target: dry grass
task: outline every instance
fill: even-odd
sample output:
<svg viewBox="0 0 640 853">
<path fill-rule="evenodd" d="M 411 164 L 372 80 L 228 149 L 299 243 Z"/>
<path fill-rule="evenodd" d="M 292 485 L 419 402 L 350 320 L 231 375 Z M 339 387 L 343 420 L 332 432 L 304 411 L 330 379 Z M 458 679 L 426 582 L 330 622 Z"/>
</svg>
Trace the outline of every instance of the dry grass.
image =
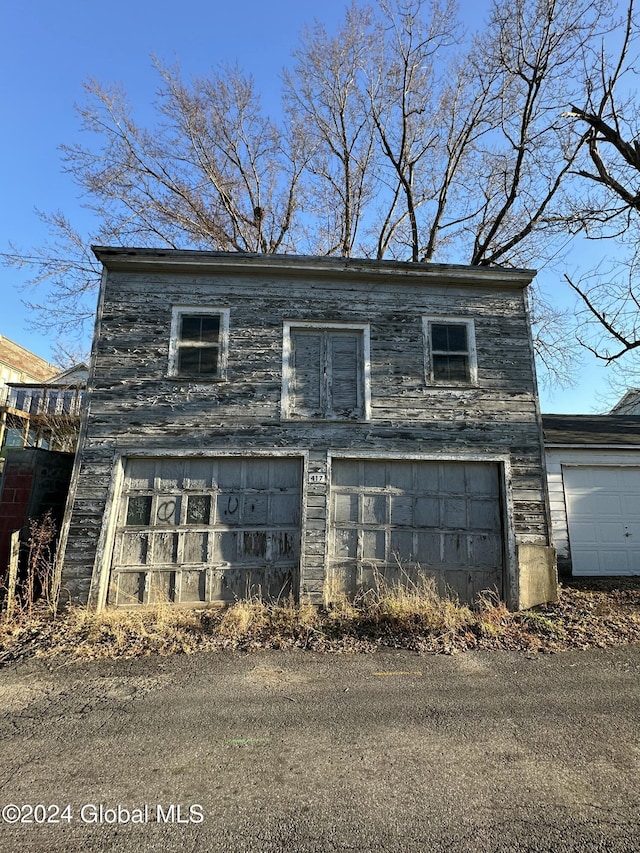
<svg viewBox="0 0 640 853">
<path fill-rule="evenodd" d="M 460 604 L 453 598 L 440 598 L 432 582 L 422 577 L 417 583 L 391 587 L 379 581 L 378 588 L 361 594 L 353 600 L 334 595 L 332 605 L 321 610 L 305 602 L 298 605 L 291 599 L 272 604 L 260 600 L 240 601 L 225 609 L 188 610 L 165 604 L 138 610 L 106 610 L 97 614 L 82 607 L 70 606 L 53 618 L 46 605 L 22 611 L 10 619 L 0 616 L 0 664 L 35 656 L 63 663 L 93 659 L 236 649 L 240 650 L 301 648 L 327 652 L 372 651 L 382 646 L 434 653 L 455 653 L 471 649 L 512 649 L 531 653 L 561 651 L 567 649 L 614 646 L 640 642 L 640 578 L 636 583 L 600 590 L 563 587 L 558 604 L 511 614 L 495 595 L 485 594 L 474 609 Z"/>
</svg>

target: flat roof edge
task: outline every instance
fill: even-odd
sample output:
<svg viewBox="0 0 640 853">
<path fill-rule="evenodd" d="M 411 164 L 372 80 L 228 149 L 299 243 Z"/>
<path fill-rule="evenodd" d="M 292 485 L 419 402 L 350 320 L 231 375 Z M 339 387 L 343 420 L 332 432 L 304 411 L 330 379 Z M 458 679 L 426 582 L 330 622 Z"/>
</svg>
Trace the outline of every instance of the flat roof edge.
<svg viewBox="0 0 640 853">
<path fill-rule="evenodd" d="M 342 274 L 353 276 L 367 276 L 420 279 L 445 279 L 449 282 L 464 284 L 488 284 L 525 288 L 536 275 L 536 270 L 516 269 L 493 266 L 473 266 L 453 264 L 416 263 L 404 261 L 316 256 L 187 250 L 92 246 L 93 252 L 107 270 L 132 270 L 151 267 L 158 271 L 194 271 L 198 269 L 234 272 L 243 271 L 256 273 L 265 272 L 287 275 L 303 274 L 320 276 Z"/>
<path fill-rule="evenodd" d="M 583 443 L 561 442 L 557 441 L 545 441 L 544 445 L 547 450 L 558 449 L 574 449 L 605 450 L 629 450 L 640 451 L 640 443 L 635 444 L 610 442 L 606 443 Z"/>
</svg>

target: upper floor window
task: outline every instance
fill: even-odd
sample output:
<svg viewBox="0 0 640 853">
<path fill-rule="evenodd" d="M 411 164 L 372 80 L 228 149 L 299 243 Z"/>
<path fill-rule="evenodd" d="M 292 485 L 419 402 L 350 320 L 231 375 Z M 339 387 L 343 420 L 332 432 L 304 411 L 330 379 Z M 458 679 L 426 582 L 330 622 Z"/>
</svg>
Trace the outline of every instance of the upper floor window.
<svg viewBox="0 0 640 853">
<path fill-rule="evenodd" d="M 439 384 L 477 384 L 477 367 L 474 324 L 472 319 L 442 317 L 423 317 L 425 341 L 425 370 L 427 382 Z"/>
<path fill-rule="evenodd" d="M 229 309 L 185 307 L 173 307 L 170 348 L 169 353 L 169 375 L 205 379 L 214 379 L 225 378 L 227 362 L 229 315 Z"/>
<path fill-rule="evenodd" d="M 369 365 L 369 329 L 367 325 L 295 323 L 285 322 L 284 327 L 284 345 L 282 411 L 283 417 L 333 419 L 368 419 L 370 415 Z"/>
</svg>

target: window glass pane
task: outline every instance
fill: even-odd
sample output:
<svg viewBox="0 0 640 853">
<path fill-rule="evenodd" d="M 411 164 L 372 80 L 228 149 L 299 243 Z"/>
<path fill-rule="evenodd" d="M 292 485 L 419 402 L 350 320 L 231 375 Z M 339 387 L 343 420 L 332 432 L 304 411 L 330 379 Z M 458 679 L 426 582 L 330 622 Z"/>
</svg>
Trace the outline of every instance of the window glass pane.
<svg viewBox="0 0 640 853">
<path fill-rule="evenodd" d="M 434 379 L 452 381 L 470 381 L 469 361 L 467 355 L 439 355 L 435 354 L 433 357 L 433 371 Z"/>
<path fill-rule="evenodd" d="M 178 370 L 180 374 L 199 375 L 216 375 L 218 364 L 218 347 L 180 347 L 178 355 Z"/>
<path fill-rule="evenodd" d="M 147 526 L 150 524 L 151 512 L 151 496 L 137 496 L 128 498 L 127 517 L 126 521 L 127 525 L 138 526 Z"/>
<path fill-rule="evenodd" d="M 189 495 L 187 499 L 187 510 L 186 523 L 196 525 L 208 525 L 210 520 L 211 496 L 207 495 Z"/>
<path fill-rule="evenodd" d="M 220 322 L 220 315 L 181 315 L 181 332 L 180 337 L 183 342 L 203 343 L 217 343 L 219 334 Z"/>
<path fill-rule="evenodd" d="M 24 430 L 20 428 L 12 427 L 6 430 L 4 438 L 4 446 L 11 447 L 22 447 L 24 438 Z"/>
<path fill-rule="evenodd" d="M 458 352 L 467 350 L 467 327 L 463 324 L 446 324 L 432 323 L 431 327 L 432 341 L 432 350 L 437 351 L 456 351 Z"/>
</svg>

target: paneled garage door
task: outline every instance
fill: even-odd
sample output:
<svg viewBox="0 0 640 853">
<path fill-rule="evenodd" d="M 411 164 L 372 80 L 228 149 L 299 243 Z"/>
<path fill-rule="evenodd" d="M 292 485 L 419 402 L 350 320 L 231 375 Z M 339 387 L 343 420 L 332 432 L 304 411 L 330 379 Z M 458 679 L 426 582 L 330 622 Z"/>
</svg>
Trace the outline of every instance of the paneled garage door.
<svg viewBox="0 0 640 853">
<path fill-rule="evenodd" d="M 571 557 L 573 575 L 621 575 L 640 574 L 640 469 L 631 467 L 604 467 L 563 467 L 563 475 Z"/>
<path fill-rule="evenodd" d="M 495 463 L 334 459 L 332 466 L 330 549 L 330 571 L 335 588 L 350 592 L 374 585 L 379 574 L 390 582 L 414 581 L 419 573 L 435 577 L 441 592 L 452 590 L 464 601 L 472 601 L 482 590 L 493 589 L 503 593 L 504 555 L 499 466 Z"/>
<path fill-rule="evenodd" d="M 228 457 L 224 458 L 156 459 L 129 459 L 126 463 L 124 484 L 113 551 L 109 603 L 117 605 L 144 604 L 165 601 L 190 604 L 232 600 L 258 594 L 271 598 L 297 592 L 300 546 L 301 460 L 296 458 Z"/>
</svg>

